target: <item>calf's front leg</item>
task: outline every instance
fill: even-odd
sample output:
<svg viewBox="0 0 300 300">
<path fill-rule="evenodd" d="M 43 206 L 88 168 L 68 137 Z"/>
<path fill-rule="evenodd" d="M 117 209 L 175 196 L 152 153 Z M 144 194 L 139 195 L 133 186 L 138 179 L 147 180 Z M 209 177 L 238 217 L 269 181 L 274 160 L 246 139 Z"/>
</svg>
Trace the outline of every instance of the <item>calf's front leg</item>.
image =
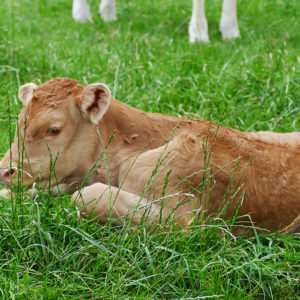
<svg viewBox="0 0 300 300">
<path fill-rule="evenodd" d="M 53 196 L 56 196 L 60 194 L 61 193 L 67 192 L 70 190 L 69 185 L 65 184 L 59 184 L 54 186 L 50 189 Z M 28 197 L 35 198 L 38 194 L 38 192 L 39 190 L 34 184 L 33 187 L 30 189 L 24 192 L 23 197 L 26 198 L 30 198 Z M 0 197 L 2 197 L 8 200 L 8 198 L 9 200 L 12 196 L 14 199 L 15 195 L 12 191 L 11 188 L 6 188 L 8 189 L 4 189 L 0 190 Z M 47 190 L 47 188 L 44 189 Z"/>
<path fill-rule="evenodd" d="M 81 208 L 81 213 L 88 215 L 92 214 L 99 217 L 101 223 L 105 223 L 110 218 L 115 219 L 115 223 L 118 225 L 122 225 L 125 221 L 132 226 L 139 225 L 144 217 L 147 222 L 152 223 L 156 221 L 160 214 L 160 208 L 153 203 L 148 203 L 147 200 L 136 195 L 102 183 L 96 183 L 86 187 L 80 191 L 75 192 L 71 197 L 71 201 L 76 203 L 77 207 Z"/>
</svg>

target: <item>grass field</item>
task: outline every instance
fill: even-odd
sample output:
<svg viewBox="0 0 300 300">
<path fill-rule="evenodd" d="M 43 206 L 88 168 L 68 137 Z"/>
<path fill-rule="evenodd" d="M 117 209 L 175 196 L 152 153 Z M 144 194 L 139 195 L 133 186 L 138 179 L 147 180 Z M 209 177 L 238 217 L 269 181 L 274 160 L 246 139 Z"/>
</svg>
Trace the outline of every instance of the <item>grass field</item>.
<svg viewBox="0 0 300 300">
<path fill-rule="evenodd" d="M 270 130 L 278 132 L 299 131 L 300 123 L 300 2 L 296 0 L 241 0 L 238 5 L 241 39 L 224 42 L 219 35 L 218 26 L 222 3 L 218 0 L 207 1 L 206 7 L 211 43 L 189 45 L 187 33 L 192 1 L 118 0 L 118 21 L 105 24 L 97 14 L 98 1 L 91 0 L 94 24 L 76 24 L 71 17 L 71 0 L 37 0 L 2 0 L 0 4 L 0 131 L 0 153 L 8 149 L 17 114 L 21 106 L 17 99 L 18 87 L 27 82 L 40 83 L 57 76 L 70 77 L 82 83 L 104 82 L 110 87 L 115 97 L 135 107 L 148 111 L 192 118 L 203 118 L 244 131 Z M 68 196 L 52 197 L 45 192 L 35 200 L 23 200 L 20 194 L 12 203 L 0 198 L 0 297 L 7 299 L 83 299 L 129 298 L 150 299 L 160 298 L 189 299 L 300 299 L 300 237 L 271 234 L 247 239 L 235 238 L 221 229 L 221 222 L 204 228 L 200 226 L 187 231 L 147 232 L 142 228 L 132 231 L 107 225 L 101 226 L 76 217 L 76 209 L 70 205 Z"/>
</svg>

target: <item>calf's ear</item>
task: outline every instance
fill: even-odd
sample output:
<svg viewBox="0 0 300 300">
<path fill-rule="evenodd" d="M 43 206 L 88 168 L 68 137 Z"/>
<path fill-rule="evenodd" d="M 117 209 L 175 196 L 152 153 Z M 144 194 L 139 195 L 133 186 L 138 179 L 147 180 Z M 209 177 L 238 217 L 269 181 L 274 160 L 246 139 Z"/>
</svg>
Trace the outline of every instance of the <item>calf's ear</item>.
<svg viewBox="0 0 300 300">
<path fill-rule="evenodd" d="M 100 120 L 103 116 L 107 110 L 109 106 L 111 98 L 111 93 L 109 89 L 105 84 L 100 83 L 96 83 L 87 86 L 84 90 L 82 96 L 81 105 L 83 112 L 87 114 L 92 122 L 97 125 Z"/>
<path fill-rule="evenodd" d="M 27 83 L 19 88 L 19 91 L 18 96 L 20 100 L 21 100 L 24 105 L 28 103 L 31 99 L 33 94 L 34 88 L 35 90 L 38 86 L 36 84 L 32 83 Z"/>
</svg>

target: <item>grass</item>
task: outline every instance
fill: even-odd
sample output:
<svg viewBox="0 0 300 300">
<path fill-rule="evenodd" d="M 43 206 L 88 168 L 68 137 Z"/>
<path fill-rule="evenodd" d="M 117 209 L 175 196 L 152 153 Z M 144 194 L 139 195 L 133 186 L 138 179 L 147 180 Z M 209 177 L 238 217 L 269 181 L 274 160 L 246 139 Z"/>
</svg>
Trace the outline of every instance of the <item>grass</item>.
<svg viewBox="0 0 300 300">
<path fill-rule="evenodd" d="M 239 22 L 242 38 L 229 42 L 222 41 L 217 30 L 221 7 L 221 1 L 207 1 L 206 6 L 211 43 L 189 45 L 187 31 L 192 1 L 154 0 L 136 1 L 118 0 L 118 22 L 104 23 L 96 14 L 98 2 L 91 0 L 94 24 L 76 24 L 71 17 L 71 1 L 22 0 L 18 1 L 4 0 L 0 6 L 0 94 L 1 98 L 0 117 L 0 152 L 4 153 L 8 148 L 11 135 L 10 122 L 14 128 L 17 113 L 22 108 L 16 97 L 19 85 L 28 82 L 40 83 L 57 76 L 75 78 L 81 83 L 104 82 L 110 87 L 115 97 L 135 107 L 148 111 L 180 116 L 209 119 L 222 125 L 244 130 L 299 131 L 300 121 L 300 53 L 300 3 L 296 0 L 239 1 Z M 101 226 L 86 220 L 76 218 L 76 209 L 70 205 L 68 196 L 51 197 L 48 193 L 41 193 L 35 201 L 24 201 L 21 192 L 12 203 L 0 198 L 0 297 L 16 299 L 164 298 L 197 299 L 299 299 L 300 257 L 299 237 L 273 234 L 247 239 L 233 238 L 216 224 L 207 227 L 199 226 L 187 231 L 158 231 L 150 234 L 142 229 L 131 231 L 108 224 Z"/>
</svg>

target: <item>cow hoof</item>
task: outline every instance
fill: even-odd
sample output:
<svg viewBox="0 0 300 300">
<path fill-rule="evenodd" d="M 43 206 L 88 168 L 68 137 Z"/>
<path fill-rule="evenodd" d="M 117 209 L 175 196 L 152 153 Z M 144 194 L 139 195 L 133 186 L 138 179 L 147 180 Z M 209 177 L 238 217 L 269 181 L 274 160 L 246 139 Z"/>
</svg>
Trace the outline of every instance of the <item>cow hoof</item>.
<svg viewBox="0 0 300 300">
<path fill-rule="evenodd" d="M 2 189 L 4 190 L 0 190 L 0 197 L 7 199 L 10 199 L 11 195 L 11 190 L 7 189 Z"/>
<path fill-rule="evenodd" d="M 203 22 L 191 21 L 190 25 L 189 26 L 189 39 L 190 43 L 193 43 L 197 41 L 204 42 L 209 42 L 209 38 L 208 33 L 207 23 Z"/>
<path fill-rule="evenodd" d="M 221 29 L 222 39 L 225 40 L 229 40 L 240 37 L 240 34 L 238 28 L 235 29 L 225 30 L 222 31 Z"/>
<path fill-rule="evenodd" d="M 99 8 L 99 13 L 102 17 L 104 21 L 108 22 L 117 20 L 116 12 L 115 1 L 102 1 Z"/>
<path fill-rule="evenodd" d="M 220 25 L 220 31 L 222 35 L 222 39 L 224 40 L 228 40 L 240 37 L 240 34 L 237 22 L 237 20 L 233 20 L 229 18 L 225 18 L 221 20 Z"/>
</svg>

